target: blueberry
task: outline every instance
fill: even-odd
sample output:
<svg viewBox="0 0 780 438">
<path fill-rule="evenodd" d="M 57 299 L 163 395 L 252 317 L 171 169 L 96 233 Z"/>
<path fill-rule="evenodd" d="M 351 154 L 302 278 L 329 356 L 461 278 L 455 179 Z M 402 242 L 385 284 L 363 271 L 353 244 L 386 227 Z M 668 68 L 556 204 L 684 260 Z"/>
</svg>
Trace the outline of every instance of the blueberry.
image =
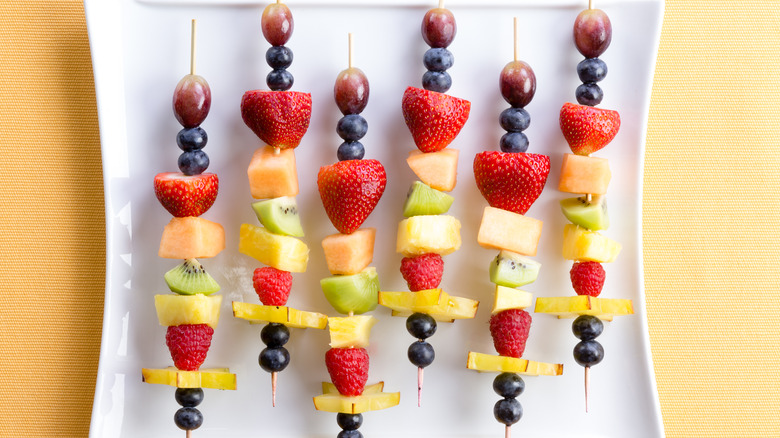
<svg viewBox="0 0 780 438">
<path fill-rule="evenodd" d="M 577 66 L 577 72 L 580 79 L 583 83 L 592 83 L 599 82 L 606 77 L 608 70 L 605 62 L 598 58 L 589 58 L 580 62 Z"/>
<path fill-rule="evenodd" d="M 577 100 L 581 105 L 594 106 L 598 105 L 603 100 L 603 92 L 597 84 L 593 83 L 584 83 L 577 87 L 575 94 Z"/>
<path fill-rule="evenodd" d="M 423 59 L 424 65 L 428 70 L 436 72 L 443 72 L 452 67 L 454 63 L 454 57 L 452 53 L 445 48 L 431 48 L 425 52 Z"/>
<path fill-rule="evenodd" d="M 522 394 L 525 388 L 525 384 L 523 380 L 519 375 L 514 373 L 505 372 L 498 375 L 493 382 L 493 390 L 499 395 L 505 398 L 514 398 Z"/>
<path fill-rule="evenodd" d="M 279 372 L 285 369 L 290 360 L 290 355 L 286 348 L 282 347 L 276 348 L 266 348 L 261 351 L 259 358 L 259 363 L 262 369 L 268 372 Z"/>
<path fill-rule="evenodd" d="M 346 141 L 358 141 L 366 135 L 368 127 L 367 120 L 358 114 L 349 114 L 340 119 L 337 124 L 337 134 Z"/>
<path fill-rule="evenodd" d="M 177 135 L 176 141 L 180 149 L 186 152 L 190 151 L 199 150 L 206 146 L 208 139 L 206 131 L 199 127 L 181 129 Z"/>
<path fill-rule="evenodd" d="M 349 141 L 341 144 L 337 151 L 337 157 L 339 161 L 354 160 L 359 160 L 363 158 L 365 152 L 364 147 L 361 142 L 355 141 Z"/>
<path fill-rule="evenodd" d="M 524 152 L 528 149 L 529 143 L 527 136 L 521 132 L 508 132 L 501 137 L 500 142 L 500 148 L 502 152 L 511 153 L 519 153 Z"/>
<path fill-rule="evenodd" d="M 506 425 L 511 425 L 518 422 L 522 418 L 523 410 L 521 404 L 515 399 L 502 399 L 495 404 L 493 410 L 495 419 L 499 422 Z"/>
<path fill-rule="evenodd" d="M 414 313 L 407 318 L 406 323 L 407 331 L 414 337 L 421 340 L 427 339 L 435 334 L 437 327 L 435 319 L 429 315 L 422 313 Z"/>
<path fill-rule="evenodd" d="M 592 340 L 598 337 L 603 331 L 603 322 L 598 318 L 591 315 L 581 315 L 574 320 L 572 324 L 572 331 L 575 337 L 584 341 Z"/>
<path fill-rule="evenodd" d="M 178 409 L 174 416 L 174 421 L 177 427 L 183 430 L 194 430 L 200 427 L 203 422 L 203 417 L 200 411 L 193 407 L 185 407 Z"/>
<path fill-rule="evenodd" d="M 340 427 L 345 430 L 356 430 L 362 425 L 363 419 L 362 414 L 357 414 L 337 413 L 337 422 Z"/>
<path fill-rule="evenodd" d="M 292 50 L 285 46 L 271 46 L 267 51 L 265 56 L 267 64 L 273 69 L 280 70 L 288 68 L 292 64 L 293 58 L 293 54 Z"/>
<path fill-rule="evenodd" d="M 411 363 L 420 368 L 426 367 L 434 361 L 435 357 L 435 353 L 433 347 L 428 343 L 424 341 L 417 341 L 412 343 L 408 349 L 408 357 Z"/>
<path fill-rule="evenodd" d="M 444 93 L 450 89 L 452 85 L 452 80 L 449 74 L 445 72 L 428 71 L 423 75 L 422 82 L 423 88 L 429 91 Z"/>
<path fill-rule="evenodd" d="M 266 82 L 269 88 L 274 91 L 285 91 L 290 89 L 294 83 L 294 79 L 292 74 L 288 71 L 284 69 L 275 69 L 269 72 L 266 78 Z"/>
<path fill-rule="evenodd" d="M 285 325 L 276 323 L 268 323 L 261 331 L 261 339 L 264 344 L 271 348 L 276 348 L 281 347 L 289 341 L 290 334 L 289 330 Z"/>
<path fill-rule="evenodd" d="M 597 364 L 601 362 L 604 356 L 604 351 L 602 345 L 598 342 L 594 340 L 585 340 L 580 342 L 574 347 L 573 354 L 575 361 L 580 365 L 584 367 L 589 367 Z"/>
<path fill-rule="evenodd" d="M 530 115 L 524 108 L 508 108 L 501 112 L 499 119 L 500 125 L 503 129 L 509 132 L 521 132 L 527 129 L 530 124 Z"/>
<path fill-rule="evenodd" d="M 337 436 L 337 438 L 363 438 L 363 437 L 362 433 L 356 430 L 342 430 Z"/>
<path fill-rule="evenodd" d="M 188 176 L 201 174 L 209 167 L 209 159 L 207 154 L 201 150 L 183 152 L 178 159 L 178 166 L 181 172 Z"/>
<path fill-rule="evenodd" d="M 175 392 L 175 398 L 178 404 L 184 407 L 196 407 L 203 401 L 204 397 L 204 391 L 200 388 L 177 388 Z"/>
</svg>

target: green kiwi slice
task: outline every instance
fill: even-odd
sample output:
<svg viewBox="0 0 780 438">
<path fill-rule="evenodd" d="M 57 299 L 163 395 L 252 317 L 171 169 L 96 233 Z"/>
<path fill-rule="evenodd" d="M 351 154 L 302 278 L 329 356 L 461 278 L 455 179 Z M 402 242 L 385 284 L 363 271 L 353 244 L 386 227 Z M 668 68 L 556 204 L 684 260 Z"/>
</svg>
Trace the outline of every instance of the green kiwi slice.
<svg viewBox="0 0 780 438">
<path fill-rule="evenodd" d="M 606 196 L 593 195 L 589 201 L 585 196 L 574 198 L 568 198 L 560 201 L 563 214 L 573 223 L 587 229 L 595 231 L 609 228 L 609 219 L 607 209 Z"/>
<path fill-rule="evenodd" d="M 450 195 L 435 189 L 419 181 L 415 181 L 412 185 L 408 193 L 403 209 L 403 214 L 406 218 L 420 215 L 436 215 L 446 213 L 455 199 Z"/>
<path fill-rule="evenodd" d="M 304 233 L 301 224 L 296 201 L 294 197 L 286 196 L 252 203 L 252 207 L 263 226 L 269 231 L 276 234 L 299 237 L 303 237 Z"/>
<path fill-rule="evenodd" d="M 192 295 L 197 294 L 210 295 L 220 290 L 219 284 L 208 274 L 203 266 L 195 259 L 186 259 L 183 263 L 165 273 L 164 278 L 171 291 L 183 295 Z"/>
<path fill-rule="evenodd" d="M 491 263 L 489 270 L 490 281 L 499 285 L 513 288 L 525 285 L 533 282 L 537 279 L 541 264 L 529 258 L 523 256 L 519 254 L 504 250 L 499 253 Z"/>
<path fill-rule="evenodd" d="M 320 281 L 323 292 L 325 297 L 334 309 L 340 313 L 345 314 L 352 312 L 355 314 L 361 314 L 375 309 L 378 304 L 378 294 L 380 287 L 377 273 L 375 267 L 368 267 L 359 273 L 351 275 L 338 275 L 325 278 Z"/>
</svg>

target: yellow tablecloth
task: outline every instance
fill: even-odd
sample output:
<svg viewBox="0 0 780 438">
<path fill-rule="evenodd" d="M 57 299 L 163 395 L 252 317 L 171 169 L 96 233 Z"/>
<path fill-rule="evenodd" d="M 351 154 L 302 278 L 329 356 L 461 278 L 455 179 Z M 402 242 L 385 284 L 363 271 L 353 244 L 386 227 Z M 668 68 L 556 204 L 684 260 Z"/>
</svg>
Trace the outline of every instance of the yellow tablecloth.
<svg viewBox="0 0 780 438">
<path fill-rule="evenodd" d="M 647 142 L 644 199 L 644 257 L 650 334 L 664 422 L 668 437 L 780 437 L 780 330 L 776 329 L 780 318 L 780 238 L 774 235 L 780 228 L 780 123 L 780 2 L 771 0 L 719 1 L 668 0 L 654 87 Z M 0 288 L 0 437 L 75 437 L 87 435 L 98 360 L 104 287 L 104 209 L 97 118 L 89 49 L 82 4 L 77 0 L 2 0 L 0 6 Z"/>
</svg>

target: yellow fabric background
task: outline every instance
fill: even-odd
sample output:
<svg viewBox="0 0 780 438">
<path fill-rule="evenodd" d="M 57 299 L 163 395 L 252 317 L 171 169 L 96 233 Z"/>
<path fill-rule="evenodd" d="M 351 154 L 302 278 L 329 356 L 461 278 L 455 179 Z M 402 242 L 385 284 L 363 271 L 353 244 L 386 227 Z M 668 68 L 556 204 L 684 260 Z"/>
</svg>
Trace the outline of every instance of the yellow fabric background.
<svg viewBox="0 0 780 438">
<path fill-rule="evenodd" d="M 774 234 L 779 229 L 780 157 L 780 129 L 776 120 L 780 112 L 780 3 L 773 1 L 716 1 L 668 0 L 649 121 L 644 188 L 644 255 L 650 334 L 664 422 L 668 437 L 780 437 L 780 333 L 779 329 L 780 239 Z M 104 285 L 104 207 L 98 131 L 91 63 L 82 3 L 77 0 L 3 0 L 0 7 L 0 286 L 0 437 L 83 437 L 88 433 L 100 342 Z"/>
</svg>

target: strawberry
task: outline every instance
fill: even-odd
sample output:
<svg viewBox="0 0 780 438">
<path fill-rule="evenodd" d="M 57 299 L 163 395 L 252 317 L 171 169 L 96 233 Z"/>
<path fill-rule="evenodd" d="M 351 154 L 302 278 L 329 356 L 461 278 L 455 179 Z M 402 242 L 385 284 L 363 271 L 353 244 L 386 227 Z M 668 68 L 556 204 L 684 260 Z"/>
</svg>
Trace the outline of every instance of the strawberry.
<svg viewBox="0 0 780 438">
<path fill-rule="evenodd" d="M 620 127 L 620 114 L 616 111 L 569 103 L 564 103 L 560 113 L 560 127 L 572 151 L 578 155 L 588 155 L 601 149 L 611 142 L 618 132 Z"/>
<path fill-rule="evenodd" d="M 284 306 L 288 299 L 292 284 L 292 276 L 290 272 L 284 271 L 271 267 L 264 267 L 255 269 L 253 277 L 253 285 L 261 302 L 267 306 Z"/>
<path fill-rule="evenodd" d="M 413 87 L 408 87 L 403 95 L 402 108 L 405 121 L 413 137 L 415 143 L 422 152 L 435 152 L 444 148 L 454 140 L 469 117 L 471 103 L 469 101 L 445 94 Z"/>
<path fill-rule="evenodd" d="M 521 309 L 508 309 L 493 315 L 490 319 L 490 331 L 493 338 L 494 346 L 499 355 L 518 358 L 523 354 L 528 336 L 532 319 L 530 314 L 526 311 Z"/>
<path fill-rule="evenodd" d="M 376 206 L 386 187 L 386 174 L 384 168 L 380 162 L 373 159 L 367 160 L 352 160 L 340 161 L 330 165 L 321 167 L 318 176 L 317 182 L 321 199 L 327 214 L 336 229 L 345 234 L 350 234 L 359 228 Z"/>
<path fill-rule="evenodd" d="M 309 126 L 311 115 L 311 95 L 307 93 L 288 91 L 276 91 L 254 90 L 245 92 L 242 98 L 241 105 L 242 118 L 247 126 L 264 142 L 271 146 L 284 149 L 297 147 Z"/>
<path fill-rule="evenodd" d="M 367 351 L 363 348 L 331 348 L 326 353 L 325 362 L 332 382 L 341 395 L 346 396 L 357 396 L 362 394 L 364 388 L 368 377 L 369 361 L 369 357 Z"/>
<path fill-rule="evenodd" d="M 185 324 L 176 326 L 169 326 L 166 335 L 166 343 L 171 353 L 172 358 L 177 369 L 189 371 L 197 371 L 205 360 L 211 341 L 214 332 L 213 328 L 206 324 Z"/>
<path fill-rule="evenodd" d="M 587 295 L 597 297 L 601 293 L 604 283 L 606 274 L 601 264 L 597 262 L 575 262 L 570 271 L 570 276 L 573 287 L 578 295 Z"/>
<path fill-rule="evenodd" d="M 214 203 L 218 193 L 219 182 L 216 174 L 210 173 L 188 176 L 181 173 L 168 172 L 157 174 L 154 179 L 154 190 L 157 198 L 166 210 L 175 217 L 199 216 L 207 211 Z"/>
<path fill-rule="evenodd" d="M 491 206 L 524 215 L 540 195 L 546 182 L 550 169 L 550 160 L 548 156 L 528 153 L 506 153 L 498 151 L 486 151 L 476 154 L 474 161 L 474 174 L 477 185 L 483 196 Z"/>
<path fill-rule="evenodd" d="M 410 291 L 418 291 L 437 288 L 440 284 L 443 272 L 443 262 L 442 257 L 438 254 L 431 253 L 413 257 L 403 257 L 400 268 L 403 278 L 407 281 Z"/>
</svg>

